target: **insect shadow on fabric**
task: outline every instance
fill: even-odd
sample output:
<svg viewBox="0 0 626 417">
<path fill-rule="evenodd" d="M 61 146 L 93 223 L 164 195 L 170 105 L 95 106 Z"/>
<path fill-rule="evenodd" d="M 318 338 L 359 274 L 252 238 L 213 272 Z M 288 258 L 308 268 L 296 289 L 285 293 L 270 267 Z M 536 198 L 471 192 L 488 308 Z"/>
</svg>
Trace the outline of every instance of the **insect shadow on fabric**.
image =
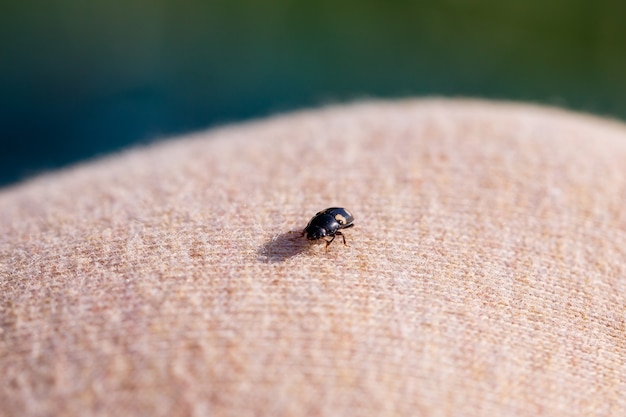
<svg viewBox="0 0 626 417">
<path fill-rule="evenodd" d="M 310 243 L 303 239 L 294 238 L 294 234 L 291 232 L 286 232 L 272 238 L 261 246 L 258 251 L 258 256 L 261 261 L 268 263 L 273 263 L 282 262 L 303 252 L 310 249 Z"/>
</svg>

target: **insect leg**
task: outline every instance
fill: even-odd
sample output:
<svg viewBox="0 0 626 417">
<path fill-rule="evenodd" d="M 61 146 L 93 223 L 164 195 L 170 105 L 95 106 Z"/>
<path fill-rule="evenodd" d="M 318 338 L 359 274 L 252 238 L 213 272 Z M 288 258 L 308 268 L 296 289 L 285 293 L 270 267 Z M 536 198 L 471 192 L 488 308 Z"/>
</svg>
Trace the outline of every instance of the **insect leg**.
<svg viewBox="0 0 626 417">
<path fill-rule="evenodd" d="M 335 238 L 337 233 L 334 235 L 333 235 L 330 241 L 326 241 L 326 245 L 325 249 L 327 250 L 329 245 L 333 242 Z"/>
<path fill-rule="evenodd" d="M 335 234 L 335 235 L 339 235 L 342 236 L 343 242 L 345 246 L 348 246 L 346 242 L 345 235 L 339 231 L 338 230 Z"/>
</svg>

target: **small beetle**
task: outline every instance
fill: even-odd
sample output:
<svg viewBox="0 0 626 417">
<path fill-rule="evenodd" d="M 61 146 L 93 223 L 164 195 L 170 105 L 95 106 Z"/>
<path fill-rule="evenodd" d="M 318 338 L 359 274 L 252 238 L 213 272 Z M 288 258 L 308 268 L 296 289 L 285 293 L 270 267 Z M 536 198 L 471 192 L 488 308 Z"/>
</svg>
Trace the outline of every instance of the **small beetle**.
<svg viewBox="0 0 626 417">
<path fill-rule="evenodd" d="M 326 243 L 326 250 L 338 234 L 343 237 L 343 244 L 347 246 L 345 237 L 340 230 L 353 227 L 354 216 L 349 211 L 344 208 L 332 207 L 319 212 L 311 219 L 303 231 L 301 236 L 305 236 L 310 241 L 321 239 L 325 237 L 332 237 L 329 241 L 325 239 Z"/>
</svg>

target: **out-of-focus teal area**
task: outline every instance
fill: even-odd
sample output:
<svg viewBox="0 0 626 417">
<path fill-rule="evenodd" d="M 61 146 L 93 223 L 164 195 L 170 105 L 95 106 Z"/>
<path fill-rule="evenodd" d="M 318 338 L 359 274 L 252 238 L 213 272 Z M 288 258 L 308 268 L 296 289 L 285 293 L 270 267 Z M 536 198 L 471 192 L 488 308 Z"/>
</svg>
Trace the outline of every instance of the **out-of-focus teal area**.
<svg viewBox="0 0 626 417">
<path fill-rule="evenodd" d="M 166 0 L 53 1 L 3 0 L 0 4 L 0 184 L 7 184 L 48 169 L 170 135 L 293 109 L 362 98 L 385 98 L 432 95 L 485 97 L 533 101 L 626 118 L 626 2 L 618 0 L 550 0 L 504 1 L 500 0 L 388 1 L 336 1 Z"/>
</svg>

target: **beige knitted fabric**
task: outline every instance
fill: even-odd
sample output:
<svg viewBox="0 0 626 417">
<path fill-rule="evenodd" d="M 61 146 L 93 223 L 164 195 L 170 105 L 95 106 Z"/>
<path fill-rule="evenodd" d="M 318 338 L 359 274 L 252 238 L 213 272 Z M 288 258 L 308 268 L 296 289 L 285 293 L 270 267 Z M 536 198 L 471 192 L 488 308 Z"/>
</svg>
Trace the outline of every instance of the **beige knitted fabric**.
<svg viewBox="0 0 626 417">
<path fill-rule="evenodd" d="M 375 102 L 303 112 L 220 129 L 135 150 L 48 175 L 0 191 L 0 412 L 4 416 L 553 416 L 626 416 L 626 128 L 619 123 L 548 108 L 472 101 L 423 100 L 386 103 Z M 346 231 L 347 247 L 338 238 L 328 249 L 293 237 L 319 209 L 343 205 L 356 215 L 355 227 Z"/>
</svg>

